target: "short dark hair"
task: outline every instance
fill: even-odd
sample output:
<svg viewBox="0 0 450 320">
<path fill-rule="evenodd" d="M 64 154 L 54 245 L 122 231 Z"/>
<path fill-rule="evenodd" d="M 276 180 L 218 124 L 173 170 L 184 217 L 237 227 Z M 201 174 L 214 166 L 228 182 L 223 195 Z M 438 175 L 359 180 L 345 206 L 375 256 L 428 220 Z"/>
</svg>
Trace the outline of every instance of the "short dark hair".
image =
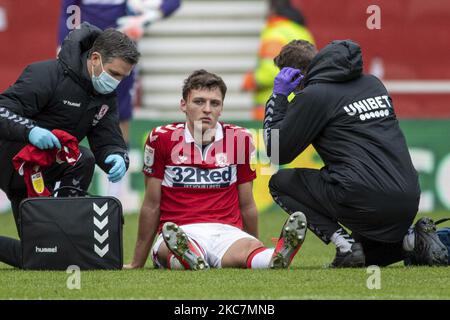
<svg viewBox="0 0 450 320">
<path fill-rule="evenodd" d="M 314 45 L 307 41 L 303 40 L 294 40 L 289 43 L 283 47 L 279 54 L 274 59 L 274 63 L 280 70 L 285 67 L 290 67 L 302 70 L 303 75 L 307 72 L 309 65 L 314 57 L 317 53 L 317 50 Z"/>
<path fill-rule="evenodd" d="M 114 29 L 110 28 L 102 32 L 96 39 L 92 47 L 89 52 L 89 56 L 90 58 L 93 52 L 99 52 L 102 57 L 103 63 L 107 63 L 115 58 L 119 58 L 125 61 L 130 64 L 134 65 L 138 62 L 140 55 L 138 51 L 135 43 L 127 36 L 123 33 Z"/>
<path fill-rule="evenodd" d="M 196 90 L 205 88 L 211 90 L 217 88 L 219 88 L 222 94 L 222 100 L 224 100 L 227 89 L 226 85 L 221 77 L 215 74 L 209 72 L 203 69 L 195 71 L 191 74 L 184 80 L 184 84 L 182 90 L 182 96 L 184 100 L 187 100 L 189 94 L 191 90 Z"/>
</svg>

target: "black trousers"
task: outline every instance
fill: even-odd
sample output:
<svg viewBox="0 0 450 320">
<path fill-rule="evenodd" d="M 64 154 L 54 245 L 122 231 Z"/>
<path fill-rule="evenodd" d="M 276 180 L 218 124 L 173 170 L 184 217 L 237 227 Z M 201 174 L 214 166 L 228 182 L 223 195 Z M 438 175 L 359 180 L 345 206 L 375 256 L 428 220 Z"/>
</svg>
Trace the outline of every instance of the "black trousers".
<svg viewBox="0 0 450 320">
<path fill-rule="evenodd" d="M 347 191 L 341 185 L 331 183 L 323 178 L 319 170 L 307 169 L 283 169 L 274 174 L 269 183 L 269 188 L 274 201 L 285 211 L 289 214 L 299 211 L 304 213 L 308 221 L 308 228 L 327 244 L 331 241 L 331 237 L 342 225 L 351 230 L 354 239 L 362 244 L 366 258 L 366 265 L 372 265 L 385 266 L 403 260 L 404 254 L 402 247 L 403 238 L 414 219 L 417 209 L 407 201 L 380 201 L 377 196 L 370 193 L 366 193 L 362 190 L 353 195 L 349 196 Z"/>
<path fill-rule="evenodd" d="M 81 156 L 75 165 L 71 166 L 66 163 L 60 164 L 55 164 L 43 170 L 44 180 L 46 186 L 51 192 L 56 188 L 66 186 L 72 186 L 87 191 L 93 176 L 95 165 L 95 158 L 92 152 L 87 148 L 80 146 Z M 7 195 L 10 201 L 19 237 L 20 239 L 19 206 L 22 200 L 28 197 L 23 177 L 16 172 L 13 172 L 10 182 L 3 190 Z M 0 262 L 6 263 L 15 267 L 21 267 L 21 250 L 20 241 L 15 239 L 3 237 L 0 236 Z M 78 195 L 77 191 L 68 189 L 59 191 L 55 196 L 62 197 L 69 197 Z"/>
</svg>

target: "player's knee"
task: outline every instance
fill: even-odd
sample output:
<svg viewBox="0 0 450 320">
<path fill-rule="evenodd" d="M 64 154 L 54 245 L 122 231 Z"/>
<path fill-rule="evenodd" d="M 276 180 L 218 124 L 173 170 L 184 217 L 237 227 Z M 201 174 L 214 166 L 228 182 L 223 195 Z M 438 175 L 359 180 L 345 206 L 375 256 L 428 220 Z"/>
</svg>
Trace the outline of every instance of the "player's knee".
<svg viewBox="0 0 450 320">
<path fill-rule="evenodd" d="M 269 182 L 269 189 L 272 195 L 273 196 L 281 194 L 289 193 L 289 189 L 290 187 L 289 182 L 292 181 L 295 175 L 295 169 L 281 169 L 276 173 L 272 176 Z"/>
<path fill-rule="evenodd" d="M 248 257 L 254 251 L 259 248 L 264 247 L 264 244 L 260 241 L 256 239 L 248 241 L 247 245 L 243 253 L 243 255 L 242 260 L 246 262 Z"/>
<path fill-rule="evenodd" d="M 246 268 L 247 259 L 250 254 L 256 249 L 265 246 L 262 242 L 256 239 L 249 238 L 245 238 L 239 240 L 233 244 L 225 254 L 222 259 L 222 267 L 231 267 Z"/>
<path fill-rule="evenodd" d="M 278 174 L 276 173 L 277 174 L 272 175 L 269 181 L 269 182 L 268 186 L 271 193 L 272 193 L 277 191 L 277 181 L 278 179 L 276 175 Z"/>
<path fill-rule="evenodd" d="M 273 175 L 272 176 L 269 181 L 269 187 L 271 194 L 280 192 L 281 189 L 282 191 L 282 187 L 284 172 L 284 170 L 279 170 L 278 172 Z"/>
<path fill-rule="evenodd" d="M 77 165 L 84 168 L 93 170 L 95 166 L 95 157 L 91 150 L 88 150 L 90 149 L 84 147 L 80 147 L 80 151 L 81 155 L 77 162 Z"/>
</svg>

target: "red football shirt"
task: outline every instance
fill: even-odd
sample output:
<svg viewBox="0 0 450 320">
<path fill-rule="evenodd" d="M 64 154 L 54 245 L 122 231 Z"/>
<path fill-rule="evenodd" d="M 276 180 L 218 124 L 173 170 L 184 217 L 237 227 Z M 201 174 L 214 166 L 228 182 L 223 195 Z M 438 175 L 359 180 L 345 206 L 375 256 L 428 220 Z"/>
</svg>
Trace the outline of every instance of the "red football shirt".
<svg viewBox="0 0 450 320">
<path fill-rule="evenodd" d="M 174 123 L 165 126 L 154 128 L 147 139 L 144 152 L 144 174 L 150 177 L 155 177 L 162 180 L 162 191 L 160 207 L 160 230 L 164 223 L 169 221 L 181 225 L 196 223 L 221 223 L 231 225 L 242 229 L 243 225 L 240 212 L 237 185 L 251 181 L 256 178 L 256 174 L 250 165 L 250 159 L 254 149 L 251 136 L 247 129 L 229 124 L 218 123 L 216 127 L 215 141 L 206 146 L 197 145 L 184 123 Z"/>
</svg>

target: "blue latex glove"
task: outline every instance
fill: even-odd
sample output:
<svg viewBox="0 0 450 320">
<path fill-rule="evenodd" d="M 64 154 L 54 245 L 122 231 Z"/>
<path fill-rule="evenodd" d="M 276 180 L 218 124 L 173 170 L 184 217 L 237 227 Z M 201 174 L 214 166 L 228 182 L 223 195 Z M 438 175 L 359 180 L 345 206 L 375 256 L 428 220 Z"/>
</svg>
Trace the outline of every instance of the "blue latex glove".
<svg viewBox="0 0 450 320">
<path fill-rule="evenodd" d="M 283 95 L 287 97 L 290 93 L 294 91 L 295 89 L 300 83 L 304 76 L 301 72 L 301 70 L 288 67 L 284 67 L 278 74 L 274 80 L 274 84 L 273 93 L 277 95 L 279 94 Z"/>
<path fill-rule="evenodd" d="M 112 167 L 108 173 L 108 180 L 114 183 L 120 181 L 125 174 L 126 172 L 126 166 L 125 161 L 122 156 L 115 154 L 113 154 L 108 156 L 105 160 L 105 164 L 110 164 L 113 166 Z"/>
<path fill-rule="evenodd" d="M 46 129 L 38 127 L 34 127 L 29 133 L 28 139 L 31 144 L 42 150 L 43 149 L 51 149 L 57 147 L 55 148 L 61 149 L 61 145 L 57 137 L 50 131 Z"/>
</svg>

